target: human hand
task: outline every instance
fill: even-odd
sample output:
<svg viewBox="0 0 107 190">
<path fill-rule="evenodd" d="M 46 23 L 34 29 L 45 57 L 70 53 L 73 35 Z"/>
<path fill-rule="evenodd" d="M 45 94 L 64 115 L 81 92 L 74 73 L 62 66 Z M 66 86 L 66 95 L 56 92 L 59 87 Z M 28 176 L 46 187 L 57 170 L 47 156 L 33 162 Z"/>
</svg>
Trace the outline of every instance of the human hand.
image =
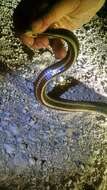
<svg viewBox="0 0 107 190">
<path fill-rule="evenodd" d="M 51 8 L 49 12 L 42 17 L 43 18 L 32 23 L 32 34 L 40 33 L 45 31 L 48 28 L 65 28 L 71 30 L 73 30 L 79 28 L 84 24 L 88 22 L 104 4 L 105 0 L 61 0 Z M 20 36 L 21 41 L 28 46 L 34 48 L 45 48 L 49 46 L 49 44 L 52 48 L 56 58 L 62 58 L 65 56 L 66 52 L 65 47 L 64 49 L 63 42 L 59 39 L 49 40 L 47 36 L 43 37 L 36 38 L 36 39 L 31 36 L 30 36 L 28 32 L 26 32 Z"/>
</svg>

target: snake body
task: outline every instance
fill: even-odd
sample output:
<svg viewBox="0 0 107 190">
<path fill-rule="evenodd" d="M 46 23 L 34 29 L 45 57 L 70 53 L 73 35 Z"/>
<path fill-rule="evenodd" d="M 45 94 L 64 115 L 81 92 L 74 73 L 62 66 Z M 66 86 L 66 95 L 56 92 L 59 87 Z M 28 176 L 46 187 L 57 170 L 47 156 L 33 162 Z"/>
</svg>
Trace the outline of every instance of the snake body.
<svg viewBox="0 0 107 190">
<path fill-rule="evenodd" d="M 107 114 L 107 104 L 105 103 L 100 102 L 82 101 L 74 101 L 61 98 L 57 98 L 49 94 L 46 89 L 48 84 L 55 76 L 60 74 L 67 70 L 76 60 L 78 55 L 79 49 L 79 45 L 78 41 L 76 37 L 71 31 L 64 29 L 51 29 L 39 35 L 42 36 L 46 35 L 50 38 L 60 38 L 66 41 L 68 45 L 68 50 L 66 55 L 65 58 L 60 61 L 57 62 L 43 70 L 37 78 L 35 82 L 34 83 L 34 90 L 36 98 L 40 101 L 40 103 L 50 108 L 54 109 L 68 112 L 77 111 L 90 111 L 99 112 L 103 114 Z"/>
</svg>

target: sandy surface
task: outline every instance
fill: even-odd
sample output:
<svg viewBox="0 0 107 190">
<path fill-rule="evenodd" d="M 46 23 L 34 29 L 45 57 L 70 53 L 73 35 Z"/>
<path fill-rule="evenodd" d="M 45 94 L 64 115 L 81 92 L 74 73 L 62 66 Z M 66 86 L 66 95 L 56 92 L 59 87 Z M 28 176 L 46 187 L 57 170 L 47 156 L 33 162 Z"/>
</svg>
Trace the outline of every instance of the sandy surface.
<svg viewBox="0 0 107 190">
<path fill-rule="evenodd" d="M 35 98 L 34 93 L 33 83 L 40 71 L 53 62 L 55 58 L 48 52 L 44 52 L 41 54 L 36 51 L 33 52 L 24 47 L 15 36 L 12 30 L 12 18 L 13 12 L 19 1 L 17 0 L 0 0 L 0 21 L 1 25 L 0 44 L 0 62 L 1 66 L 0 83 L 0 189 L 25 190 L 41 189 L 64 190 L 107 190 L 107 118 L 101 114 L 95 113 L 80 113 L 76 112 L 68 113 L 63 113 L 51 110 L 39 104 Z M 76 64 L 64 74 L 61 76 L 72 76 L 81 81 L 79 85 L 69 90 L 63 96 L 70 99 L 89 100 L 94 100 L 107 102 L 107 22 L 107 18 L 103 19 L 97 16 L 95 16 L 90 23 L 75 32 L 78 38 L 80 45 L 80 52 Z M 5 68 L 7 64 L 11 71 Z M 54 83 L 58 82 L 57 78 Z"/>
</svg>

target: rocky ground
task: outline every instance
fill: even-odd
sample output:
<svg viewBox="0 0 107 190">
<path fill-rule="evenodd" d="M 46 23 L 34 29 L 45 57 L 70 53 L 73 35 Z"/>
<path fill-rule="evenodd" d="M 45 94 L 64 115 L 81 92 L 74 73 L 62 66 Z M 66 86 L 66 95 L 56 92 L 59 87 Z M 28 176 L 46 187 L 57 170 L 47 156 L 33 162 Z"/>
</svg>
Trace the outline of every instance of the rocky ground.
<svg viewBox="0 0 107 190">
<path fill-rule="evenodd" d="M 106 190 L 107 188 L 107 117 L 101 114 L 88 112 L 82 113 L 75 112 L 69 113 L 63 113 L 49 109 L 39 104 L 35 98 L 34 93 L 33 83 L 40 71 L 50 64 L 54 61 L 54 56 L 49 52 L 44 51 L 44 52 L 33 51 L 23 46 L 12 30 L 13 26 L 13 13 L 18 4 L 19 0 L 0 0 L 0 65 L 1 63 L 0 70 L 0 190 L 4 189 L 13 190 L 34 190 L 32 189 L 42 190 Z M 89 100 L 94 101 L 92 100 L 102 101 L 107 103 L 107 21 L 107 17 L 103 18 L 96 16 L 89 23 L 79 30 L 74 31 L 78 38 L 80 45 L 80 52 L 76 64 L 64 74 L 61 76 L 72 76 L 81 81 L 78 85 L 64 94 L 65 97 L 70 99 Z M 55 79 L 55 84 L 61 79 Z"/>
</svg>

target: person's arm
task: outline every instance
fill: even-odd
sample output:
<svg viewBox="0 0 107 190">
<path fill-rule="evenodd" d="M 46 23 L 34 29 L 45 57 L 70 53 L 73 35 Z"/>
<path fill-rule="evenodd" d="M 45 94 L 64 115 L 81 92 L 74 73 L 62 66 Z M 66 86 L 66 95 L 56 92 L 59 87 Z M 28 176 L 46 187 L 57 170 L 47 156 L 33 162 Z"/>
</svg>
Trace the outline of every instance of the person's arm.
<svg viewBox="0 0 107 190">
<path fill-rule="evenodd" d="M 71 31 L 72 30 L 79 28 L 90 21 L 101 8 L 104 5 L 105 1 L 106 0 L 80 0 L 80 5 L 72 12 L 67 15 L 63 16 L 70 21 L 71 19 L 71 23 L 72 23 L 70 27 Z M 70 22 L 69 23 L 70 25 Z"/>
<path fill-rule="evenodd" d="M 72 30 L 80 28 L 83 24 L 88 23 L 91 19 L 100 9 L 103 5 L 105 1 L 106 0 L 62 0 L 54 6 L 52 8 L 47 14 L 48 15 L 44 15 L 43 19 L 40 20 L 36 22 L 32 23 L 32 30 L 34 33 L 38 32 L 42 32 L 44 31 L 50 26 L 55 23 L 57 23 L 58 27 L 68 28 Z M 69 24 L 69 26 L 67 25 Z M 67 23 L 68 21 L 68 24 Z"/>
</svg>

